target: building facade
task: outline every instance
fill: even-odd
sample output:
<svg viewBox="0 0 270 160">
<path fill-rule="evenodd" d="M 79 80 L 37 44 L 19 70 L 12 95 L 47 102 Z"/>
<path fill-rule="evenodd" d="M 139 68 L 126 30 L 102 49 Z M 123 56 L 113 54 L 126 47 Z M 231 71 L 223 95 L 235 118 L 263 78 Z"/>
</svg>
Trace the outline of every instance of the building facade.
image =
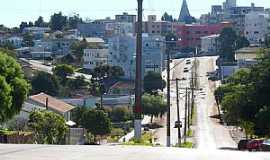
<svg viewBox="0 0 270 160">
<path fill-rule="evenodd" d="M 202 37 L 201 38 L 201 51 L 206 54 L 217 55 L 218 51 L 219 51 L 219 47 L 220 45 L 218 39 L 220 36 L 218 33 L 217 35 L 213 35 Z"/>
<path fill-rule="evenodd" d="M 94 69 L 94 68 L 108 64 L 108 53 L 110 51 L 106 48 L 100 48 L 102 49 L 96 48 L 98 49 L 84 49 L 84 53 L 83 57 L 84 63 L 84 68 L 89 69 Z"/>
<path fill-rule="evenodd" d="M 245 19 L 245 36 L 249 41 L 252 44 L 258 44 L 258 45 L 263 41 L 264 41 L 266 34 L 267 36 L 270 32 L 269 31 L 269 22 L 270 18 L 269 14 L 267 14 L 259 12 L 252 12 L 248 14 L 246 14 Z"/>
<path fill-rule="evenodd" d="M 135 23 L 137 19 L 136 20 L 136 15 L 131 15 L 126 12 L 125 12 L 121 15 L 117 15 L 115 16 L 115 20 L 118 22 L 124 22 L 131 23 Z"/>
<path fill-rule="evenodd" d="M 231 24 L 229 23 L 223 22 L 225 23 L 213 24 L 209 24 L 201 25 L 197 24 L 187 25 L 181 25 L 177 26 L 177 30 L 176 33 L 179 39 L 177 43 L 177 45 L 181 48 L 196 48 L 196 47 L 200 48 L 201 46 L 201 37 L 203 37 L 215 34 L 220 34 L 223 29 L 227 27 L 231 27 Z"/>
<path fill-rule="evenodd" d="M 136 38 L 134 35 L 128 34 L 130 35 L 120 35 L 113 37 L 109 39 L 109 54 L 108 63 L 113 66 L 119 66 L 124 70 L 126 79 L 135 79 L 136 55 Z M 143 41 L 142 64 L 142 76 L 144 76 L 146 72 L 150 71 L 154 71 L 160 73 L 161 73 L 164 64 L 163 56 L 164 52 L 164 48 L 163 44 L 164 39 L 162 36 L 158 35 L 144 34 L 143 37 Z"/>
</svg>

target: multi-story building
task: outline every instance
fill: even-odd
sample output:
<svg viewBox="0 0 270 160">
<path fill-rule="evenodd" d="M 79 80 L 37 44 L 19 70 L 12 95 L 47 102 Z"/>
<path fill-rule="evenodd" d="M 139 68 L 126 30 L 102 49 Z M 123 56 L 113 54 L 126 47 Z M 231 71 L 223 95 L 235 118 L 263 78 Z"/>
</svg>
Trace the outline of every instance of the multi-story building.
<svg viewBox="0 0 270 160">
<path fill-rule="evenodd" d="M 109 38 L 109 49 L 108 64 L 112 66 L 119 66 L 124 70 L 125 76 L 123 76 L 127 79 L 134 79 L 135 77 L 135 65 L 136 45 L 136 37 L 135 37 L 131 34 L 128 34 L 124 35 L 119 35 Z"/>
<path fill-rule="evenodd" d="M 223 29 L 227 27 L 231 27 L 231 24 L 226 22 L 222 22 L 224 23 L 214 24 L 208 24 L 202 25 L 198 24 L 186 25 L 181 25 L 177 26 L 177 32 L 176 32 L 179 39 L 177 43 L 180 48 L 192 48 L 201 47 L 201 37 L 207 36 L 215 34 L 220 34 Z"/>
<path fill-rule="evenodd" d="M 13 37 L 4 37 L 0 38 L 0 44 L 3 44 L 8 43 L 12 45 L 12 46 L 16 48 L 20 48 L 22 45 L 23 38 L 21 37 L 15 36 L 11 36 Z"/>
<path fill-rule="evenodd" d="M 122 67 L 125 73 L 125 78 L 128 79 L 134 79 L 135 77 L 135 69 L 136 61 L 135 63 L 136 47 L 136 38 L 133 34 L 130 34 L 126 35 L 120 35 L 113 37 L 109 39 L 109 58 L 108 63 L 113 66 L 118 66 Z M 163 42 L 164 40 L 162 36 L 158 35 L 143 34 L 143 42 L 142 65 L 142 75 L 149 71 L 153 71 L 161 73 L 163 66 L 163 50 L 164 52 Z"/>
<path fill-rule="evenodd" d="M 34 39 L 40 39 L 44 38 L 44 34 L 50 32 L 51 30 L 50 28 L 44 27 L 27 27 L 23 29 L 23 33 L 31 33 L 33 35 Z"/>
<path fill-rule="evenodd" d="M 217 35 L 213 35 L 201 37 L 201 51 L 206 54 L 216 55 L 218 53 L 220 44 L 218 40 L 218 39 L 220 36 L 218 33 Z"/>
<path fill-rule="evenodd" d="M 94 49 L 84 49 L 84 53 L 83 57 L 84 63 L 84 68 L 89 69 L 94 69 L 94 68 L 108 64 L 108 52 L 109 52 L 108 48 L 96 48 Z"/>
<path fill-rule="evenodd" d="M 116 22 L 114 23 L 110 23 L 106 24 L 106 37 L 110 37 L 121 34 L 125 34 L 134 33 L 135 31 L 134 23 L 124 22 Z"/>
<path fill-rule="evenodd" d="M 252 44 L 260 44 L 265 38 L 265 36 L 269 34 L 269 23 L 270 15 L 265 13 L 259 12 L 251 12 L 248 14 L 246 14 L 245 19 L 245 36 L 249 41 Z"/>
<path fill-rule="evenodd" d="M 136 22 L 136 15 L 130 15 L 126 12 L 125 12 L 121 15 L 115 15 L 115 19 L 117 22 L 121 22 L 134 23 Z"/>
<path fill-rule="evenodd" d="M 155 34 L 162 35 L 167 33 L 176 32 L 176 26 L 184 23 L 178 22 L 161 21 L 158 21 L 156 15 L 149 15 L 147 21 L 143 22 L 143 26 L 142 29 L 143 33 L 151 34 Z"/>
</svg>

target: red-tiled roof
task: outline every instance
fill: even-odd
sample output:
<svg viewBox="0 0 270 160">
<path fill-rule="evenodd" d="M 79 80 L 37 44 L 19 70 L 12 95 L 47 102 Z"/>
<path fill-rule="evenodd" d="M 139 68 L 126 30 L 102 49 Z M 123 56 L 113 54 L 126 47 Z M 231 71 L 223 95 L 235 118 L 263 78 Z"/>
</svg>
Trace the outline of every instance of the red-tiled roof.
<svg viewBox="0 0 270 160">
<path fill-rule="evenodd" d="M 45 106 L 46 104 L 46 100 L 48 97 L 48 108 L 59 112 L 62 113 L 68 112 L 69 111 L 75 108 L 74 106 L 68 104 L 63 101 L 59 100 L 44 93 L 41 93 L 36 95 L 30 96 L 30 98 L 31 100 L 42 104 Z"/>
</svg>

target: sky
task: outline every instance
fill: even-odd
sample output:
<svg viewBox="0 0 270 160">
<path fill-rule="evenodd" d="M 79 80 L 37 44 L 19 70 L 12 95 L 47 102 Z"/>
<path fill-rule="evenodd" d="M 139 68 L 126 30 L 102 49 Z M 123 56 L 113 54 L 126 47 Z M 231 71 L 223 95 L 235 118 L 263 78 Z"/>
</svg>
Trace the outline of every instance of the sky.
<svg viewBox="0 0 270 160">
<path fill-rule="evenodd" d="M 70 0 L 1 0 L 0 11 L 0 24 L 10 27 L 18 26 L 22 21 L 35 21 L 41 14 L 47 22 L 53 13 L 61 11 L 64 14 L 70 16 L 77 12 L 83 19 L 99 19 L 107 17 L 115 18 L 114 17 L 115 14 L 120 14 L 123 12 L 127 12 L 131 14 L 136 14 L 137 0 Z M 144 18 L 146 19 L 147 15 L 152 14 L 158 15 L 159 18 L 166 10 L 170 14 L 177 18 L 180 12 L 182 0 L 144 0 Z M 198 17 L 202 14 L 210 12 L 211 8 L 211 5 L 215 5 L 219 4 L 221 5 L 224 0 L 187 0 L 188 5 L 192 16 Z M 250 5 L 253 1 L 256 6 L 263 6 L 270 9 L 270 0 L 238 0 L 237 3 L 239 5 Z"/>
</svg>

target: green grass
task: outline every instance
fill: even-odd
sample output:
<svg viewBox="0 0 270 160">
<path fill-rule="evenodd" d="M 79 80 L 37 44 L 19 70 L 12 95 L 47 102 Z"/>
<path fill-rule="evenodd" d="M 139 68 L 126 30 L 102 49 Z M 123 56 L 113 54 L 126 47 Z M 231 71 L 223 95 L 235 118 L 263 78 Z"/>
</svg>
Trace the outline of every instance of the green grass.
<svg viewBox="0 0 270 160">
<path fill-rule="evenodd" d="M 123 143 L 123 145 L 136 145 L 149 146 L 153 146 L 152 139 L 153 139 L 153 135 L 150 133 L 143 133 L 141 139 L 139 140 L 134 139 L 134 138 L 132 139 L 128 142 Z"/>
<path fill-rule="evenodd" d="M 189 137 L 192 137 L 193 135 L 193 130 L 191 129 L 189 129 L 187 133 L 188 138 Z"/>
<path fill-rule="evenodd" d="M 173 147 L 186 148 L 193 148 L 193 143 L 191 142 L 184 142 L 186 143 L 182 143 L 181 145 L 178 144 Z"/>
</svg>

